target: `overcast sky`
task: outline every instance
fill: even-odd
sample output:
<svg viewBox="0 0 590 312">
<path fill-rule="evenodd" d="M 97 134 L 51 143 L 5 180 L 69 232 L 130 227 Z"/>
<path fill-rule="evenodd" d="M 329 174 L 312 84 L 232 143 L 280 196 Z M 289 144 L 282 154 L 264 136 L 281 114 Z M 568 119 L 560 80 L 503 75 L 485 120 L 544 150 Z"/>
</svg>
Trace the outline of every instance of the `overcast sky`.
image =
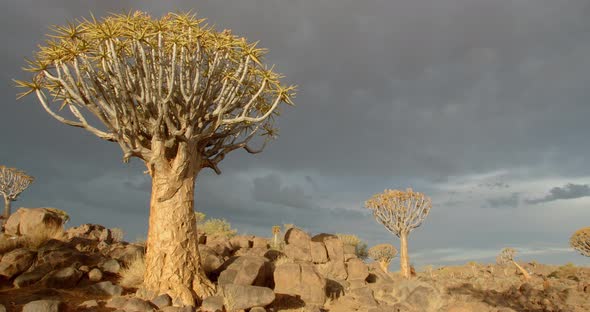
<svg viewBox="0 0 590 312">
<path fill-rule="evenodd" d="M 168 11 L 192 9 L 220 29 L 228 28 L 270 50 L 265 61 L 286 76 L 285 82 L 299 85 L 295 108 L 285 107 L 277 123 L 281 136 L 257 156 L 235 151 L 221 165 L 222 175 L 204 171 L 197 180 L 196 209 L 212 217 L 226 218 L 239 232 L 270 236 L 273 224 L 293 223 L 313 233 L 328 232 L 354 233 L 371 245 L 387 242 L 399 247 L 399 240 L 371 217 L 362 202 L 383 189 L 411 187 L 432 197 L 434 207 L 422 226 L 410 235 L 410 261 L 419 266 L 492 261 L 503 246 L 519 249 L 518 259 L 552 263 L 588 263 L 588 259 L 569 249 L 568 239 L 576 229 L 590 225 L 590 121 L 590 0 L 364 0 L 242 0 L 236 1 L 4 0 L 0 2 L 0 98 L 0 164 L 21 168 L 38 179 L 13 206 L 18 207 L 56 207 L 66 210 L 72 217 L 71 224 L 96 223 L 124 229 L 128 241 L 146 235 L 150 181 L 138 159 L 124 165 L 119 145 L 101 140 L 77 128 L 68 127 L 51 118 L 32 97 L 17 101 L 13 78 L 28 78 L 20 69 L 48 31 L 48 26 L 83 17 L 137 9 L 159 16 Z"/>
</svg>

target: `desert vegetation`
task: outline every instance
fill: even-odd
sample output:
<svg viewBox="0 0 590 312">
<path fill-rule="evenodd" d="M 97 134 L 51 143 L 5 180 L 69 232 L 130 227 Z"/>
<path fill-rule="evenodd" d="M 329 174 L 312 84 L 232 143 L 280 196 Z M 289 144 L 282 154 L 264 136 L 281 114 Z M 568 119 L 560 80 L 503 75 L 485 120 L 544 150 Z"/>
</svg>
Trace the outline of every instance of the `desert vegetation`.
<svg viewBox="0 0 590 312">
<path fill-rule="evenodd" d="M 54 26 L 48 41 L 38 49 L 26 70 L 33 74 L 29 81 L 16 81 L 24 90 L 19 96 L 34 94 L 48 114 L 63 124 L 84 129 L 102 139 L 120 144 L 125 162 L 134 156 L 144 161 L 152 180 L 152 190 L 144 283 L 146 294 L 166 292 L 188 304 L 212 294 L 216 290 L 200 266 L 194 211 L 194 186 L 198 172 L 207 167 L 221 174 L 219 164 L 227 154 L 237 149 L 243 149 L 250 153 L 260 152 L 269 140 L 276 136 L 273 120 L 281 103 L 292 104 L 295 86 L 283 86 L 280 81 L 281 75 L 264 66 L 262 62 L 265 51 L 226 30 L 219 33 L 191 13 L 170 13 L 159 19 L 142 12 L 133 12 L 128 14 L 113 14 L 100 19 L 85 19 L 63 26 Z M 258 134 L 264 137 L 263 147 L 256 149 L 249 144 Z M 99 122 L 101 126 L 91 125 L 88 113 Z M 63 114 L 61 108 L 68 108 L 73 119 Z M 55 104 L 60 105 L 60 110 L 53 108 Z"/>
<path fill-rule="evenodd" d="M 430 199 L 422 193 L 413 191 L 410 187 L 404 191 L 400 190 L 386 190 L 382 193 L 376 194 L 365 203 L 366 208 L 370 209 L 377 221 L 384 225 L 386 229 L 400 238 L 400 267 L 402 275 L 407 278 L 410 278 L 410 265 L 408 251 L 408 236 L 412 230 L 420 226 L 430 211 L 432 204 Z"/>
<path fill-rule="evenodd" d="M 378 262 L 380 266 L 383 271 L 388 272 L 390 263 L 392 259 L 396 257 L 398 253 L 398 251 L 393 245 L 389 244 L 379 244 L 372 247 L 368 250 L 368 256 L 372 259 Z"/>
<path fill-rule="evenodd" d="M 6 220 L 10 216 L 11 212 L 11 202 L 17 200 L 18 196 L 33 183 L 34 179 L 33 177 L 28 175 L 23 171 L 19 170 L 15 168 L 9 168 L 5 166 L 0 166 L 0 193 L 3 197 L 4 201 L 4 211 L 3 216 Z"/>
<path fill-rule="evenodd" d="M 580 253 L 585 256 L 590 257 L 590 227 L 586 227 L 578 230 L 571 236 L 570 241 L 570 246 L 574 249 Z"/>
</svg>

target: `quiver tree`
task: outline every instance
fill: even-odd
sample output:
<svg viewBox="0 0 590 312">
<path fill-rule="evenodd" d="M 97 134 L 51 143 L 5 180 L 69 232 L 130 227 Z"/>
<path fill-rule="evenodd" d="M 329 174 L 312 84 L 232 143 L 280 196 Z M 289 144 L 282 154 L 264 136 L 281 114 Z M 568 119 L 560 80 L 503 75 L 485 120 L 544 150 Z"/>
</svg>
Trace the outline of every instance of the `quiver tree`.
<svg viewBox="0 0 590 312">
<path fill-rule="evenodd" d="M 142 12 L 126 14 L 113 14 L 101 19 L 85 19 L 63 26 L 55 26 L 45 45 L 40 46 L 26 71 L 34 73 L 31 81 L 16 81 L 19 86 L 27 89 L 19 97 L 34 93 L 48 114 L 64 124 L 85 129 L 103 140 L 115 142 L 122 148 L 124 162 L 134 156 L 144 161 L 152 180 L 152 187 L 146 257 L 146 267 L 142 292 L 145 296 L 166 293 L 193 306 L 195 297 L 202 298 L 214 293 L 214 286 L 206 277 L 201 267 L 197 244 L 195 215 L 193 210 L 195 179 L 202 169 L 209 168 L 220 174 L 219 164 L 232 150 L 243 149 L 250 153 L 260 152 L 269 140 L 277 135 L 272 123 L 281 103 L 291 104 L 295 86 L 283 86 L 280 81 L 281 76 L 261 63 L 266 51 L 226 30 L 220 33 L 190 13 L 170 13 L 157 20 Z M 259 149 L 251 148 L 251 140 L 259 135 L 266 139 Z"/>
<path fill-rule="evenodd" d="M 500 265 L 505 265 L 510 263 L 514 264 L 517 268 L 523 275 L 526 280 L 528 280 L 531 278 L 529 273 L 513 259 L 516 253 L 516 250 L 512 248 L 504 248 L 496 258 L 496 263 Z"/>
<path fill-rule="evenodd" d="M 410 232 L 421 225 L 431 208 L 431 199 L 420 192 L 414 192 L 410 187 L 406 191 L 386 189 L 383 193 L 376 194 L 370 199 L 365 202 L 366 208 L 370 209 L 377 221 L 381 223 L 392 233 L 400 238 L 400 268 L 402 275 L 406 278 L 410 278 L 411 275 L 408 252 L 408 244 L 407 240 Z"/>
<path fill-rule="evenodd" d="M 384 272 L 388 272 L 388 269 L 392 259 L 396 257 L 398 253 L 398 251 L 395 247 L 390 244 L 379 244 L 372 247 L 368 250 L 368 256 L 372 259 L 378 262 L 381 268 Z"/>
<path fill-rule="evenodd" d="M 0 166 L 0 193 L 4 199 L 4 210 L 3 217 L 7 219 L 11 213 L 11 202 L 16 201 L 18 197 L 24 190 L 28 188 L 30 184 L 34 181 L 34 178 L 21 171 L 14 168 L 9 168 L 4 166 Z"/>
<path fill-rule="evenodd" d="M 590 257 L 590 227 L 586 227 L 578 230 L 571 236 L 570 241 L 570 246 L 585 256 Z"/>
</svg>

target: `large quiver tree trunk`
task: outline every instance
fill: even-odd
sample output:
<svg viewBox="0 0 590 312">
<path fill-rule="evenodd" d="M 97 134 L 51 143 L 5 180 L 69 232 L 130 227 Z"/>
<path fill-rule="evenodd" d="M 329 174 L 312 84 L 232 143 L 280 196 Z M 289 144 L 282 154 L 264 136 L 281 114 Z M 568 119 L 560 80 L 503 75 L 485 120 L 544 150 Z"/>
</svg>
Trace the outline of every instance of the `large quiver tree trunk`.
<svg viewBox="0 0 590 312">
<path fill-rule="evenodd" d="M 150 297 L 166 293 L 176 300 L 180 300 L 185 305 L 195 305 L 194 298 L 202 299 L 212 294 L 215 286 L 208 280 L 200 264 L 194 208 L 194 192 L 196 175 L 200 169 L 200 163 L 197 155 L 188 150 L 180 147 L 176 159 L 169 161 L 157 161 L 148 167 L 152 180 L 152 188 L 146 257 L 146 267 L 141 296 Z"/>
</svg>

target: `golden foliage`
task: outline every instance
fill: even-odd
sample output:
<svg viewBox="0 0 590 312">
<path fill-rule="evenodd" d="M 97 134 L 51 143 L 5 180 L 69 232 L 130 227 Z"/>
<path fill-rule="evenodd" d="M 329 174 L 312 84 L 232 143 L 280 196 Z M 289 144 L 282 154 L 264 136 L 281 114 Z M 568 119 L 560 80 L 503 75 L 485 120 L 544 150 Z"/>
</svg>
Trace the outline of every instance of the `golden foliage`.
<svg viewBox="0 0 590 312">
<path fill-rule="evenodd" d="M 578 230 L 572 235 L 569 242 L 570 246 L 585 256 L 590 257 L 590 227 L 586 227 Z"/>
<path fill-rule="evenodd" d="M 423 221 L 428 214 L 432 206 L 431 199 L 422 193 L 413 191 L 410 187 L 405 190 L 387 189 L 384 192 L 373 195 L 370 199 L 365 202 L 365 207 L 371 210 L 376 219 L 380 222 L 390 231 L 398 236 L 409 233 L 414 229 L 420 226 Z"/>
<path fill-rule="evenodd" d="M 389 244 L 379 244 L 372 247 L 368 250 L 368 254 L 371 259 L 378 261 L 384 261 L 388 262 L 392 259 L 396 257 L 398 253 L 398 251 L 393 245 Z"/>
</svg>

